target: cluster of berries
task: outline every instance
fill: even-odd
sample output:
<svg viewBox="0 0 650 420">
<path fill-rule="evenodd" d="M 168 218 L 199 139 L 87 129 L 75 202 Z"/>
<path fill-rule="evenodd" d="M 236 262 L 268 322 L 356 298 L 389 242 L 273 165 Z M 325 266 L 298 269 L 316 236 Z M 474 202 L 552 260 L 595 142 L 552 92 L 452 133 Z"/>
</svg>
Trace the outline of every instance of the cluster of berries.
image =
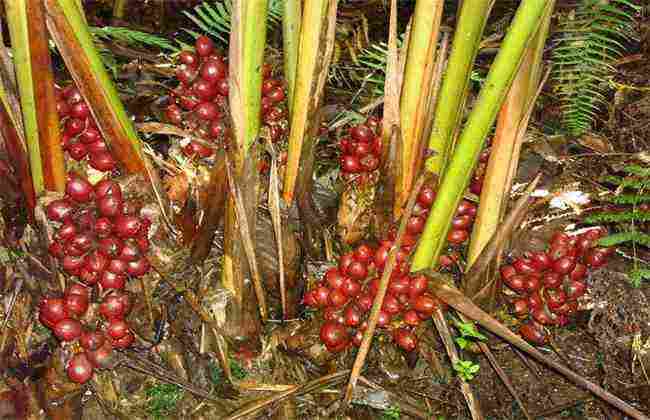
<svg viewBox="0 0 650 420">
<path fill-rule="evenodd" d="M 380 136 L 380 121 L 374 117 L 369 117 L 365 123 L 359 124 L 350 128 L 347 136 L 340 139 L 338 144 L 341 154 L 340 158 L 341 176 L 345 181 L 354 181 L 359 185 L 376 181 L 376 176 L 375 171 L 379 168 L 382 151 L 382 140 Z"/>
<path fill-rule="evenodd" d="M 609 255 L 613 252 L 613 248 L 605 248 L 596 246 L 597 240 L 607 233 L 601 228 L 593 228 L 580 235 L 571 236 L 563 232 L 558 232 L 553 235 L 547 252 L 526 252 L 523 256 L 500 268 L 501 278 L 509 290 L 504 291 L 509 295 L 513 313 L 518 317 L 527 320 L 520 326 L 520 334 L 531 343 L 542 345 L 549 339 L 544 326 L 565 326 L 569 321 L 569 317 L 578 310 L 578 299 L 587 292 L 587 277 L 590 268 L 597 268 L 606 264 Z"/>
<path fill-rule="evenodd" d="M 172 103 L 166 108 L 166 118 L 170 123 L 183 128 L 193 133 L 198 137 L 214 143 L 214 146 L 227 146 L 230 134 L 223 115 L 227 112 L 229 88 L 228 68 L 223 56 L 218 53 L 211 39 L 201 35 L 195 42 L 195 52 L 183 51 L 178 55 L 179 65 L 176 70 L 176 80 L 180 83 L 172 91 Z M 278 141 L 286 132 L 286 110 L 283 104 L 285 97 L 283 84 L 281 80 L 271 78 L 271 66 L 265 65 L 263 69 L 262 99 L 261 106 L 263 122 L 268 126 L 271 141 Z M 215 149 L 206 144 L 191 140 L 182 150 L 187 157 L 210 158 L 214 153 Z"/>
<path fill-rule="evenodd" d="M 55 92 L 57 100 L 57 110 L 62 123 L 62 147 L 73 160 L 80 161 L 86 160 L 91 167 L 99 171 L 110 172 L 117 168 L 117 164 L 106 143 L 88 106 L 76 85 L 72 84 L 63 89 L 55 86 Z"/>
</svg>

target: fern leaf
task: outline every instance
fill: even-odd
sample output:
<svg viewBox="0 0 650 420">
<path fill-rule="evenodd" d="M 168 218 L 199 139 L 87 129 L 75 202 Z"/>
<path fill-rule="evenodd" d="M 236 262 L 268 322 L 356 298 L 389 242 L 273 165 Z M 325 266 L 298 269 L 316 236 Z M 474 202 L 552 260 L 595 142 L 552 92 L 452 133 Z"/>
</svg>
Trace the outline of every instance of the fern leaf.
<svg viewBox="0 0 650 420">
<path fill-rule="evenodd" d="M 625 243 L 632 243 L 646 246 L 650 246 L 650 234 L 648 234 L 636 231 L 626 231 L 628 232 L 623 232 L 612 234 L 600 239 L 598 242 L 598 244 L 605 247 L 609 247 L 619 245 Z"/>
<path fill-rule="evenodd" d="M 584 221 L 589 224 L 612 223 L 639 222 L 646 222 L 650 221 L 650 212 L 632 211 L 625 211 L 627 212 L 615 213 L 598 213 L 587 216 Z"/>
<path fill-rule="evenodd" d="M 105 27 L 91 27 L 90 32 L 95 38 L 107 41 L 121 41 L 133 46 L 141 46 L 156 47 L 165 50 L 175 52 L 179 50 L 170 41 L 162 37 L 148 33 L 121 27 L 103 26 Z"/>
<path fill-rule="evenodd" d="M 622 205 L 636 205 L 642 203 L 650 203 L 650 195 L 632 194 L 623 194 L 615 196 L 609 197 L 606 200 L 611 203 Z"/>
<path fill-rule="evenodd" d="M 633 270 L 632 270 L 629 275 L 631 282 L 634 287 L 638 287 L 640 286 L 642 281 L 646 280 L 650 280 L 650 269 L 644 268 L 645 269 L 638 268 Z"/>
</svg>

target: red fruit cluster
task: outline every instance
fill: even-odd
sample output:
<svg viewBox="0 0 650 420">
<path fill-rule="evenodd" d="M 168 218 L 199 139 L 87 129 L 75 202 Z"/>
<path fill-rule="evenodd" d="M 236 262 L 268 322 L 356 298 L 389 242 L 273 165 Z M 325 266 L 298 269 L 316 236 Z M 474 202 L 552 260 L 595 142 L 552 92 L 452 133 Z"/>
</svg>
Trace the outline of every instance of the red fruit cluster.
<svg viewBox="0 0 650 420">
<path fill-rule="evenodd" d="M 357 184 L 362 185 L 370 181 L 376 181 L 376 176 L 373 178 L 372 174 L 379 168 L 382 151 L 382 140 L 380 136 L 380 122 L 374 117 L 370 117 L 365 123 L 354 126 L 349 130 L 349 135 L 339 140 L 339 148 L 341 152 L 340 163 L 342 178 L 346 181 L 355 181 Z"/>
<path fill-rule="evenodd" d="M 71 172 L 66 187 L 66 197 L 53 201 L 47 207 L 47 215 L 50 220 L 60 224 L 49 247 L 50 254 L 60 260 L 64 271 L 70 275 L 79 277 L 81 281 L 90 286 L 98 284 L 104 289 L 123 289 L 128 277 L 139 277 L 145 275 L 150 269 L 150 264 L 146 256 L 149 249 L 148 233 L 151 221 L 137 215 L 137 207 L 134 203 L 124 199 L 119 184 L 111 180 L 106 179 L 99 182 L 94 186 L 86 179 Z"/>
<path fill-rule="evenodd" d="M 351 344 L 358 346 L 367 327 L 367 318 L 377 293 L 381 276 L 384 270 L 390 251 L 394 244 L 396 232 L 393 228 L 376 249 L 365 244 L 358 246 L 355 250 L 340 257 L 338 267 L 329 269 L 320 283 L 306 293 L 303 301 L 309 307 L 322 309 L 325 322 L 321 328 L 321 340 L 331 352 L 343 351 Z M 378 319 L 378 327 L 392 332 L 393 341 L 404 350 L 411 351 L 417 347 L 417 338 L 414 331 L 421 321 L 431 316 L 440 302 L 427 292 L 428 286 L 426 277 L 421 275 L 411 275 L 407 259 L 424 227 L 425 213 L 409 219 L 401 247 L 397 254 L 397 264 L 393 270 L 386 295 Z M 419 193 L 417 204 L 428 211 L 435 197 L 434 191 L 426 185 Z"/>
<path fill-rule="evenodd" d="M 90 329 L 83 325 L 83 318 L 89 308 L 90 294 L 90 289 L 83 285 L 76 283 L 67 288 L 63 297 L 47 297 L 41 300 L 39 311 L 39 319 L 43 325 L 51 329 L 57 338 L 63 342 L 68 343 L 78 342 L 80 347 L 83 351 L 74 354 L 68 362 L 67 373 L 71 380 L 78 383 L 84 383 L 92 377 L 94 369 L 110 368 L 113 348 L 121 349 L 129 347 L 134 341 L 135 337 L 124 318 L 129 313 L 130 305 L 128 296 L 121 292 L 115 292 L 106 296 L 99 306 L 99 311 L 105 322 L 98 329 Z"/>
<path fill-rule="evenodd" d="M 63 89 L 55 87 L 57 102 L 57 110 L 62 123 L 62 147 L 72 159 L 78 161 L 87 160 L 90 166 L 99 171 L 109 172 L 114 170 L 117 164 L 113 156 L 110 152 L 85 100 L 76 86 L 72 84 Z"/>
<path fill-rule="evenodd" d="M 195 133 L 198 137 L 211 141 L 216 145 L 227 145 L 230 135 L 224 121 L 224 115 L 227 111 L 227 97 L 229 93 L 228 67 L 223 56 L 219 54 L 210 38 L 202 36 L 195 41 L 195 52 L 183 51 L 178 55 L 179 65 L 176 70 L 176 78 L 180 83 L 172 92 L 173 103 L 166 108 L 166 117 L 169 122 Z M 262 86 L 262 119 L 269 128 L 271 139 L 276 142 L 285 132 L 284 126 L 278 123 L 286 118 L 286 111 L 282 104 L 285 98 L 283 81 L 271 78 L 271 70 L 269 66 L 264 66 L 263 73 L 264 80 Z M 192 141 L 183 148 L 183 153 L 189 157 L 208 158 L 214 154 L 214 149 L 204 144 Z"/>
<path fill-rule="evenodd" d="M 470 182 L 469 189 L 470 192 L 480 196 L 482 189 L 485 173 L 489 159 L 490 154 L 490 150 L 487 149 L 482 152 L 480 156 L 478 165 L 474 172 L 473 176 Z"/>
<path fill-rule="evenodd" d="M 577 299 L 587 292 L 586 277 L 590 268 L 597 268 L 606 264 L 608 256 L 613 252 L 612 248 L 596 247 L 597 240 L 605 234 L 604 229 L 596 228 L 576 236 L 570 236 L 562 232 L 555 233 L 546 252 L 526 252 L 523 257 L 515 259 L 511 264 L 500 267 L 501 278 L 511 292 L 511 304 L 513 313 L 523 319 L 527 319 L 520 328 L 520 334 L 527 340 L 535 344 L 543 344 L 548 340 L 544 326 L 565 326 L 569 320 L 569 316 L 575 313 L 578 308 Z"/>
</svg>

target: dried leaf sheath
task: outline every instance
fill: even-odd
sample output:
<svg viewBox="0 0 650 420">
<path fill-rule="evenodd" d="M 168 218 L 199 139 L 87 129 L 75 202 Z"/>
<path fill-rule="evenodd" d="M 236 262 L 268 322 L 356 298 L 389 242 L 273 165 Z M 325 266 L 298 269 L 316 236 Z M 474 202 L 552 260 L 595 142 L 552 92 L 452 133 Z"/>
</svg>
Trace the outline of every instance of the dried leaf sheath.
<svg viewBox="0 0 650 420">
<path fill-rule="evenodd" d="M 108 142 L 112 152 L 121 165 L 130 173 L 145 173 L 145 168 L 141 152 L 141 144 L 134 127 L 100 58 L 84 20 L 74 0 L 44 0 L 46 8 L 47 26 L 72 76 L 84 97 L 87 101 L 102 133 Z"/>
</svg>

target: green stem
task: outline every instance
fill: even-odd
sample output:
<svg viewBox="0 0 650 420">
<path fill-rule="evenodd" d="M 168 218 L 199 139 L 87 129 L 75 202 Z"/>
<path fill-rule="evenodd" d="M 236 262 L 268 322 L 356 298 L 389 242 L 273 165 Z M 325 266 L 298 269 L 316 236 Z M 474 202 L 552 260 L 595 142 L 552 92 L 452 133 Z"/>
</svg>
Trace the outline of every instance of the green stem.
<svg viewBox="0 0 650 420">
<path fill-rule="evenodd" d="M 40 151 L 38 125 L 37 116 L 35 112 L 35 95 L 32 82 L 32 66 L 29 48 L 28 19 L 25 0 L 13 0 L 5 3 L 8 25 L 10 34 L 18 87 L 20 98 L 27 147 L 34 188 L 36 195 L 41 194 L 45 189 L 42 163 Z"/>
<path fill-rule="evenodd" d="M 521 62 L 525 49 L 540 25 L 541 18 L 548 4 L 548 0 L 524 0 L 519 7 L 499 52 L 492 65 L 486 81 L 480 93 L 477 101 L 459 138 L 458 144 L 440 185 L 437 198 L 432 208 L 424 231 L 415 253 L 411 270 L 416 271 L 435 266 L 446 240 L 451 221 L 477 162 L 487 136 Z M 465 0 L 464 7 L 473 2 Z"/>
<path fill-rule="evenodd" d="M 301 2 L 294 0 L 283 0 L 283 44 L 284 66 L 284 71 L 288 86 L 288 105 L 291 114 L 293 103 L 293 98 L 299 51 L 302 11 Z"/>
<path fill-rule="evenodd" d="M 452 144 L 453 137 L 461 120 L 472 68 L 479 46 L 484 28 L 494 2 L 494 0 L 465 0 L 460 11 L 460 15 L 452 43 L 452 48 L 443 80 L 436 108 L 433 128 L 429 142 L 429 148 L 436 153 L 426 161 L 426 167 L 430 171 L 440 175 L 444 172 Z"/>
</svg>

